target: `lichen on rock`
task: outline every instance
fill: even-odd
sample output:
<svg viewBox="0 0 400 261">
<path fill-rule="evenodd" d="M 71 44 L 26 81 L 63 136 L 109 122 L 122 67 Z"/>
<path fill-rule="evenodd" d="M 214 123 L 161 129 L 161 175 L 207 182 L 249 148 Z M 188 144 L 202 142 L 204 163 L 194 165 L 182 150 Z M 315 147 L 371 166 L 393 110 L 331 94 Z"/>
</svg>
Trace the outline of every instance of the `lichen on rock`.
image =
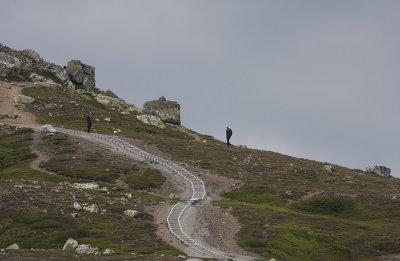
<svg viewBox="0 0 400 261">
<path fill-rule="evenodd" d="M 17 104 L 30 104 L 34 102 L 35 100 L 36 99 L 28 96 L 22 95 L 15 95 L 14 98 L 14 102 Z"/>
<path fill-rule="evenodd" d="M 152 115 L 139 115 L 135 117 L 141 122 L 145 124 L 147 124 L 155 126 L 159 128 L 166 128 L 166 126 L 159 117 Z"/>
</svg>

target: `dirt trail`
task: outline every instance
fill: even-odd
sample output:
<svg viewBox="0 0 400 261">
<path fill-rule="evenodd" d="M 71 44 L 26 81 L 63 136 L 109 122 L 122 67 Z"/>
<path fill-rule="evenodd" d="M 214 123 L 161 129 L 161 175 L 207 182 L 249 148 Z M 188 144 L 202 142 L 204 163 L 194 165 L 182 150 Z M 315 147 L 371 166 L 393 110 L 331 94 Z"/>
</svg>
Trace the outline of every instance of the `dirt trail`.
<svg viewBox="0 0 400 261">
<path fill-rule="evenodd" d="M 237 180 L 219 176 L 209 171 L 189 166 L 183 163 L 175 162 L 182 166 L 204 181 L 207 189 L 207 198 L 200 204 L 192 205 L 190 211 L 186 212 L 182 220 L 183 225 L 190 236 L 199 242 L 207 246 L 229 253 L 245 256 L 242 260 L 251 260 L 254 254 L 247 252 L 236 244 L 235 236 L 239 230 L 240 226 L 236 219 L 225 209 L 217 207 L 211 205 L 210 201 L 219 199 L 219 193 L 223 191 L 228 191 L 239 184 Z M 20 94 L 23 88 L 35 85 L 31 82 L 11 83 L 0 81 L 0 114 L 9 114 L 16 113 L 19 117 L 15 119 L 2 118 L 0 122 L 10 125 L 18 124 L 39 126 L 34 115 L 24 110 L 24 105 L 15 105 L 13 97 Z M 190 255 L 199 256 L 193 250 L 188 248 L 178 240 L 170 233 L 166 224 L 165 219 L 171 206 L 168 204 L 162 204 L 146 209 L 155 217 L 155 221 L 158 228 L 157 234 L 166 242 Z M 191 193 L 188 189 L 189 187 L 181 180 L 167 170 L 161 168 L 167 179 L 160 192 L 161 196 L 172 197 L 184 197 Z M 123 138 L 128 142 L 154 155 L 170 160 L 169 156 L 163 154 L 155 145 L 149 144 L 146 141 Z M 40 167 L 40 163 L 48 160 L 48 157 L 38 151 L 34 151 L 39 157 L 31 163 L 31 168 L 43 171 Z M 87 141 L 99 145 L 97 140 L 86 136 L 80 138 L 85 138 Z M 34 143 L 39 140 L 40 134 L 36 133 L 34 136 Z M 117 148 L 111 148 L 113 152 L 125 154 Z M 200 141 L 200 137 L 196 135 L 195 139 Z M 188 136 L 193 133 L 187 132 Z M 142 159 L 137 158 L 136 160 L 142 161 Z M 160 168 L 158 165 L 153 167 Z M 110 149 L 109 145 L 106 149 Z"/>
<path fill-rule="evenodd" d="M 31 87 L 36 85 L 31 82 L 20 82 L 16 83 L 12 82 L 13 83 L 2 81 L 0 81 L 0 114 L 2 115 L 7 114 L 11 114 L 15 113 L 19 116 L 15 119 L 4 118 L 0 120 L 2 122 L 6 124 L 30 124 L 34 125 L 37 124 L 36 118 L 33 114 L 28 112 L 24 110 L 26 105 L 18 105 L 14 103 L 14 95 L 21 95 L 22 89 L 26 87 Z"/>
</svg>

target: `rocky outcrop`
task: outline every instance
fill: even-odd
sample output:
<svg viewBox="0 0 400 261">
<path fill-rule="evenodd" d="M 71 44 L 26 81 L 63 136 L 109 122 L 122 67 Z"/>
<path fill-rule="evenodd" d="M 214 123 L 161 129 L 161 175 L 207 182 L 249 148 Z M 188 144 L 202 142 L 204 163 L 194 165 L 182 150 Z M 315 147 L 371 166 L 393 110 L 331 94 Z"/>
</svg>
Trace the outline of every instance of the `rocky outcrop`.
<svg viewBox="0 0 400 261">
<path fill-rule="evenodd" d="M 66 67 L 66 71 L 71 80 L 75 85 L 77 89 L 83 89 L 88 91 L 92 91 L 95 87 L 95 68 L 91 66 L 82 63 L 81 61 L 77 60 L 72 60 L 68 62 Z"/>
<path fill-rule="evenodd" d="M 32 50 L 26 50 L 18 51 L 10 48 L 4 45 L 0 44 L 0 80 L 17 80 L 36 81 L 62 85 L 71 89 L 79 88 L 91 91 L 95 88 L 95 68 L 76 60 L 71 60 L 66 67 L 64 67 L 48 62 L 41 58 L 39 54 Z"/>
<path fill-rule="evenodd" d="M 177 102 L 173 101 L 168 101 L 164 99 L 166 98 L 161 99 L 161 97 L 159 100 L 155 100 L 146 102 L 143 107 L 143 111 L 142 111 L 144 114 L 156 116 L 160 118 L 162 122 L 166 123 L 170 123 L 174 124 L 179 125 L 181 124 L 180 115 L 180 106 Z"/>
<path fill-rule="evenodd" d="M 384 166 L 370 166 L 366 167 L 366 172 L 374 173 L 378 175 L 386 177 L 390 177 L 391 175 L 391 169 Z"/>
</svg>

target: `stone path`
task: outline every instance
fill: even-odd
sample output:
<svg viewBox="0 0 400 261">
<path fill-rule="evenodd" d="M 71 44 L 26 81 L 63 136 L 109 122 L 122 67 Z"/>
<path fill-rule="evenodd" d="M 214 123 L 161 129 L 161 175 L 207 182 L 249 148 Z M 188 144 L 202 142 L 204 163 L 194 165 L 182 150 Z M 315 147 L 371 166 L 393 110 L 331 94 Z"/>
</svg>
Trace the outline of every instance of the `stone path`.
<svg viewBox="0 0 400 261">
<path fill-rule="evenodd" d="M 185 189 L 191 189 L 191 197 L 175 204 L 170 210 L 166 219 L 169 231 L 183 243 L 192 249 L 198 256 L 215 258 L 220 259 L 228 259 L 240 261 L 249 260 L 255 260 L 255 258 L 233 254 L 229 254 L 209 247 L 203 244 L 198 243 L 193 239 L 184 231 L 182 223 L 182 217 L 185 212 L 190 211 L 188 207 L 201 201 L 205 198 L 206 194 L 205 186 L 203 181 L 185 169 L 172 162 L 162 158 L 152 155 L 122 140 L 112 136 L 106 135 L 66 129 L 65 128 L 53 128 L 58 132 L 84 138 L 105 145 L 111 149 L 121 152 L 137 160 L 144 159 L 156 164 L 160 164 L 161 168 L 177 175 L 189 186 Z M 38 130 L 40 130 L 41 126 L 27 125 L 16 125 L 20 127 L 26 127 Z"/>
</svg>

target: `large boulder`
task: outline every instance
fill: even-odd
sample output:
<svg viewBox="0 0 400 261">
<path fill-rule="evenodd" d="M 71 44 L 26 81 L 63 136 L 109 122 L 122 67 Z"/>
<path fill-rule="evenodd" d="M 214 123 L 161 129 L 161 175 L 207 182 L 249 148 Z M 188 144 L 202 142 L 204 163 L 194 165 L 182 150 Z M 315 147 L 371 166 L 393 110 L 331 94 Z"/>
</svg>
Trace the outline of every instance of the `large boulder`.
<svg viewBox="0 0 400 261">
<path fill-rule="evenodd" d="M 390 177 L 391 175 L 391 169 L 384 166 L 369 166 L 367 167 L 366 168 L 366 172 L 369 172 L 374 173 L 378 175 L 386 177 Z"/>
<path fill-rule="evenodd" d="M 66 71 L 71 80 L 76 86 L 77 88 L 82 89 L 89 91 L 92 91 L 95 87 L 95 68 L 91 66 L 82 63 L 81 61 L 77 60 L 72 60 L 68 62 L 66 67 Z"/>
<path fill-rule="evenodd" d="M 180 117 L 180 106 L 177 102 L 173 101 L 167 101 L 164 99 L 160 99 L 158 100 L 148 101 L 144 103 L 143 109 L 143 113 L 148 115 L 152 115 L 156 116 L 160 118 L 162 122 L 166 123 L 170 123 L 174 124 L 179 125 L 181 124 Z"/>
</svg>

